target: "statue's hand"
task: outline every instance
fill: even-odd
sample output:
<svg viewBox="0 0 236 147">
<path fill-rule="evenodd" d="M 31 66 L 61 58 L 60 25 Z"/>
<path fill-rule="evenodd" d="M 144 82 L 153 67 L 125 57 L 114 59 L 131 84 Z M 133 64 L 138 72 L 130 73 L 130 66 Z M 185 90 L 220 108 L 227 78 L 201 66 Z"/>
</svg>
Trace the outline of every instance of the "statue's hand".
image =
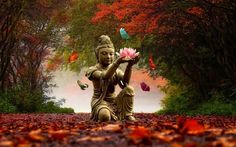
<svg viewBox="0 0 236 147">
<path fill-rule="evenodd" d="M 129 61 L 128 62 L 129 65 L 131 66 L 135 64 L 139 61 L 140 57 L 141 56 L 136 56 L 135 58 Z"/>
<path fill-rule="evenodd" d="M 117 60 L 118 65 L 119 64 L 129 62 L 132 60 L 133 60 L 133 59 L 121 57 L 120 56 Z"/>
</svg>

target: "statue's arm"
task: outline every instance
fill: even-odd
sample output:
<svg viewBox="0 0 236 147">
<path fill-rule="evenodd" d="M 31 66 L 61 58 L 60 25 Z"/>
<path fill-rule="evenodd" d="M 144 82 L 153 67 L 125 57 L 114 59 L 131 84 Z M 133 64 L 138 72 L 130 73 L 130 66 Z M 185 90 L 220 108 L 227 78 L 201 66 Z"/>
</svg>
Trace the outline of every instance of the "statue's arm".
<svg viewBox="0 0 236 147">
<path fill-rule="evenodd" d="M 121 89 L 125 88 L 129 83 L 130 81 L 132 70 L 132 66 L 129 66 L 127 65 L 125 72 L 124 72 L 120 70 L 119 69 L 117 73 L 118 79 L 118 83 Z"/>
<path fill-rule="evenodd" d="M 122 81 L 124 84 L 124 86 L 128 85 L 130 81 L 132 72 L 132 66 L 138 62 L 139 58 L 139 56 L 138 56 L 134 59 L 129 61 L 124 73 L 122 77 Z"/>
<path fill-rule="evenodd" d="M 128 64 L 125 70 L 123 77 L 123 82 L 126 86 L 127 85 L 129 84 L 132 72 L 132 65 L 130 64 Z"/>
<path fill-rule="evenodd" d="M 121 62 L 120 62 L 119 58 L 118 60 L 114 61 L 108 68 L 107 70 L 103 71 L 98 70 L 93 68 L 94 67 L 89 68 L 87 72 L 86 71 L 86 75 L 90 80 L 95 79 L 100 79 L 102 77 L 104 79 L 108 79 L 112 77 L 112 76 L 115 72 L 119 66 Z"/>
<path fill-rule="evenodd" d="M 127 59 L 120 57 L 118 58 L 116 58 L 118 59 L 114 61 L 111 65 L 112 66 L 109 66 L 107 70 L 102 72 L 100 76 L 101 76 L 105 79 L 107 79 L 111 78 L 116 71 L 120 64 L 127 62 L 131 61 L 129 60 L 131 59 Z"/>
<path fill-rule="evenodd" d="M 105 79 L 107 79 L 111 78 L 116 71 L 119 66 L 121 62 L 120 63 L 119 57 L 118 59 L 114 61 L 111 65 L 112 66 L 109 66 L 107 70 L 103 71 L 100 76 L 101 76 Z"/>
</svg>

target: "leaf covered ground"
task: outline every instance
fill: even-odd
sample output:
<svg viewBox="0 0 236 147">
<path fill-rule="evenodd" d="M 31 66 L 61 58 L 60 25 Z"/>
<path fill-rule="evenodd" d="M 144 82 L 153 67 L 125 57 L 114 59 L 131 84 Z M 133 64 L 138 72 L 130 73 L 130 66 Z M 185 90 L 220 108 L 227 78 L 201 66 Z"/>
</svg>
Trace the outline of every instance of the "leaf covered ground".
<svg viewBox="0 0 236 147">
<path fill-rule="evenodd" d="M 185 146 L 190 147 L 201 146 L 205 146 L 209 147 L 214 146 L 221 146 L 232 147 L 236 146 L 236 117 L 216 116 L 197 116 L 193 117 L 174 115 L 157 115 L 146 113 L 135 114 L 137 121 L 135 122 L 122 121 L 118 122 L 106 122 L 100 123 L 89 121 L 89 113 L 80 113 L 78 114 L 0 114 L 0 146 L 22 146 L 26 147 L 31 146 L 91 146 L 118 146 L 122 147 L 129 146 L 162 146 L 164 147 L 169 146 L 176 147 Z"/>
</svg>

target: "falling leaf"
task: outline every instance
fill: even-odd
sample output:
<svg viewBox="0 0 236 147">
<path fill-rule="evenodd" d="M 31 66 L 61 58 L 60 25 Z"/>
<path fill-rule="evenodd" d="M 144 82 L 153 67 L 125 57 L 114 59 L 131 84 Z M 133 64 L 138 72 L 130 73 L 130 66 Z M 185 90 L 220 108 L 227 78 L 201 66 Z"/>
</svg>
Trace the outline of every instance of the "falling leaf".
<svg viewBox="0 0 236 147">
<path fill-rule="evenodd" d="M 150 54 L 149 59 L 149 66 L 151 70 L 154 70 L 156 67 L 155 63 L 154 63 L 152 54 Z"/>
<path fill-rule="evenodd" d="M 75 62 L 78 58 L 78 53 L 75 51 L 74 50 L 70 56 L 69 55 L 68 63 L 70 63 Z"/>
<path fill-rule="evenodd" d="M 142 90 L 145 91 L 150 91 L 150 88 L 146 83 L 142 82 L 140 84 Z"/>
<path fill-rule="evenodd" d="M 83 83 L 79 80 L 77 80 L 77 83 L 81 89 L 82 90 L 86 90 L 84 89 L 88 88 L 88 84 L 85 84 Z"/>
</svg>

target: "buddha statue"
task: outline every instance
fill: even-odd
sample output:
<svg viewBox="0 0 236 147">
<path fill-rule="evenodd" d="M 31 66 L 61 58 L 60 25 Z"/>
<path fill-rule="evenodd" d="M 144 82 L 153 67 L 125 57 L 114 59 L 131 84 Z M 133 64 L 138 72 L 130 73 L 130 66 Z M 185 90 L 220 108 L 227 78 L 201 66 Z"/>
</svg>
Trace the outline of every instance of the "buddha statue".
<svg viewBox="0 0 236 147">
<path fill-rule="evenodd" d="M 115 120 L 122 120 L 135 121 L 135 117 L 133 116 L 133 112 L 134 94 L 135 96 L 134 88 L 129 85 L 131 76 L 132 70 L 133 65 L 137 63 L 139 59 L 139 56 L 131 59 L 130 58 L 118 57 L 115 60 L 115 49 L 110 37 L 106 35 L 101 35 L 98 40 L 98 44 L 95 50 L 97 61 L 96 65 L 89 67 L 86 72 L 86 76 L 93 84 L 94 90 L 91 102 L 91 120 L 101 122 Z M 115 92 L 115 88 L 118 84 L 120 86 L 121 90 L 116 96 Z M 124 73 L 119 67 L 120 65 L 125 63 L 126 67 Z"/>
</svg>

